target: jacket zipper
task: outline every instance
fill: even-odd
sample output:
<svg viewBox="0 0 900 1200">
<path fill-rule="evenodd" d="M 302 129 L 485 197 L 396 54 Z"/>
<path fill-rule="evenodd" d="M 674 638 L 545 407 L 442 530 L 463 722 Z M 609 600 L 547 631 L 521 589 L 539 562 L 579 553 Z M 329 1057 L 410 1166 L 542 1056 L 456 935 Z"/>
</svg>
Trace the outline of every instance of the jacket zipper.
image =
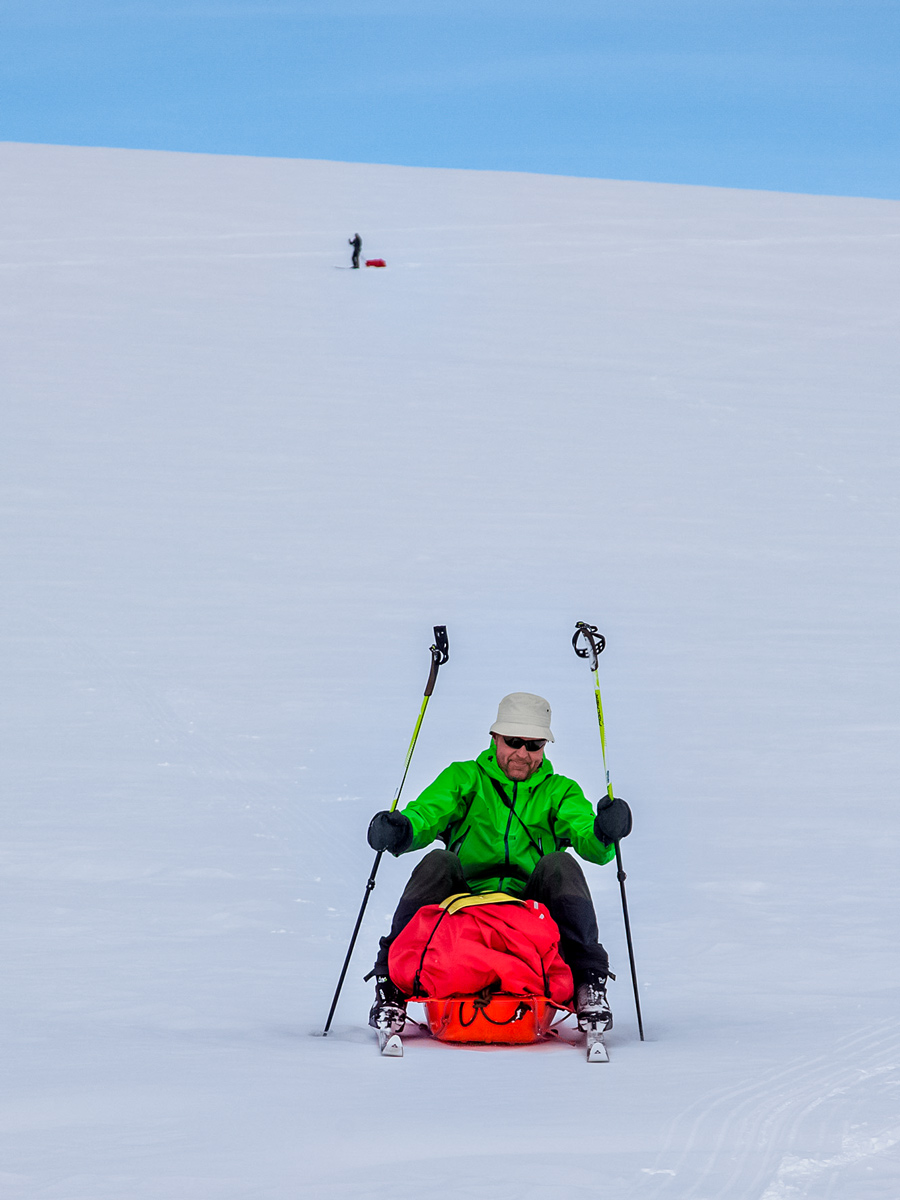
<svg viewBox="0 0 900 1200">
<path fill-rule="evenodd" d="M 515 780 L 513 787 L 512 800 L 509 808 L 507 824 L 504 836 L 505 854 L 505 866 L 508 867 L 510 863 L 509 835 L 517 796 L 517 790 L 518 784 Z M 507 876 L 505 875 L 500 878 L 500 884 L 499 891 L 503 891 L 503 885 Z"/>
</svg>

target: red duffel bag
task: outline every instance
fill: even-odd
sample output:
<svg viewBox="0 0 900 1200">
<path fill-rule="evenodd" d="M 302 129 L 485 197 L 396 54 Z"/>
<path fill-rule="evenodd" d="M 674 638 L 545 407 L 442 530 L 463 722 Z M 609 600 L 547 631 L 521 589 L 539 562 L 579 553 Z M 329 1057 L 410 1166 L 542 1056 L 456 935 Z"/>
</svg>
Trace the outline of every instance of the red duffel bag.
<svg viewBox="0 0 900 1200">
<path fill-rule="evenodd" d="M 559 930 L 545 906 L 535 901 L 525 901 L 499 893 L 476 896 L 465 894 L 450 897 L 440 905 L 423 906 L 391 945 L 389 957 L 389 975 L 398 988 L 414 999 L 439 999 L 490 993 L 543 997 L 559 1008 L 569 1007 L 573 992 L 573 975 L 559 953 Z"/>
</svg>

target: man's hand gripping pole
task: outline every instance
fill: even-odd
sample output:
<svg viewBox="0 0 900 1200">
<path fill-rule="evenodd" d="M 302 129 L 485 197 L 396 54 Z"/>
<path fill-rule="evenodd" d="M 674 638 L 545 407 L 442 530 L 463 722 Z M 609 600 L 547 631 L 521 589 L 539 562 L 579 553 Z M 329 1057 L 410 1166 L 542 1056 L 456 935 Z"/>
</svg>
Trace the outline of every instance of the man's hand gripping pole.
<svg viewBox="0 0 900 1200">
<path fill-rule="evenodd" d="M 406 756 L 403 774 L 389 810 L 395 811 L 400 799 L 425 713 L 436 683 L 439 669 L 449 658 L 448 638 L 446 626 L 435 626 L 434 631 L 434 644 L 430 647 L 431 663 L 423 700 Z M 375 886 L 377 872 L 384 852 L 380 850 L 376 855 L 360 908 L 323 1032 L 326 1037 L 329 1031 L 370 896 Z"/>
</svg>

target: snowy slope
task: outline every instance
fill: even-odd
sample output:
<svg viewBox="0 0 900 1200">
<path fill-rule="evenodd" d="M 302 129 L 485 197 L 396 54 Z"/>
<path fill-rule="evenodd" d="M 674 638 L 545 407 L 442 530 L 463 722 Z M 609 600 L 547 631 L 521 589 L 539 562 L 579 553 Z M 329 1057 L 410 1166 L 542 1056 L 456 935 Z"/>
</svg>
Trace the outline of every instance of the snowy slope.
<svg viewBox="0 0 900 1200">
<path fill-rule="evenodd" d="M 604 1196 L 605 1200 L 870 1200 L 900 1196 L 900 965 L 898 961 L 898 355 L 900 204 L 501 174 L 7 145 L 2 162 L 3 623 L 3 1077 L 0 1191 L 5 1200 L 431 1200 Z M 409 797 L 447 763 L 482 750 L 499 696 L 517 688 L 546 694 L 554 708 L 553 764 L 598 796 L 602 777 L 589 671 L 568 647 L 575 620 L 595 621 L 609 640 L 602 671 L 613 784 L 635 807 L 636 830 L 624 847 L 648 1042 L 637 1042 L 613 870 L 588 868 L 615 970 L 612 1064 L 588 1068 L 568 1044 L 480 1053 L 415 1039 L 402 1063 L 378 1059 L 365 1023 L 371 989 L 360 980 L 414 858 L 385 861 L 331 1038 L 309 1036 L 321 1029 L 371 861 L 364 827 L 394 793 L 425 681 L 432 624 L 448 624 L 451 646 L 409 776 Z M 350 272 L 347 239 L 357 229 L 388 270 Z"/>
</svg>

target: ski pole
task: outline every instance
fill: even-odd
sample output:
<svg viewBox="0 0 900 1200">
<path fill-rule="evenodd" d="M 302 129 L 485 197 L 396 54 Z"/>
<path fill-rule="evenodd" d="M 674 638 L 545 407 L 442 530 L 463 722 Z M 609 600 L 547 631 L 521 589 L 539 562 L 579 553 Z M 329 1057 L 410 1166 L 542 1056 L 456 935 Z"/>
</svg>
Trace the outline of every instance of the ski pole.
<svg viewBox="0 0 900 1200">
<path fill-rule="evenodd" d="M 389 811 L 395 812 L 402 792 L 427 706 L 433 692 L 439 668 L 447 662 L 449 655 L 447 631 L 446 626 L 435 626 L 434 631 L 435 643 L 430 647 L 431 664 L 423 700 L 406 756 L 402 778 L 395 794 Z M 376 876 L 384 851 L 379 851 L 376 855 L 366 888 L 322 1035 L 326 1037 L 329 1031 L 370 896 L 375 886 Z"/>
<path fill-rule="evenodd" d="M 577 622 L 572 644 L 576 654 L 581 658 L 590 659 L 594 677 L 595 695 L 607 792 L 611 801 L 614 797 L 606 753 L 606 737 L 598 670 L 598 659 L 606 644 L 606 638 L 598 632 L 597 627 L 583 622 Z M 614 844 L 626 937 L 640 1040 L 644 1041 L 644 1034 L 625 885 L 626 875 L 623 866 L 619 839 Z M 583 636 L 586 644 L 580 648 L 578 642 Z"/>
</svg>

